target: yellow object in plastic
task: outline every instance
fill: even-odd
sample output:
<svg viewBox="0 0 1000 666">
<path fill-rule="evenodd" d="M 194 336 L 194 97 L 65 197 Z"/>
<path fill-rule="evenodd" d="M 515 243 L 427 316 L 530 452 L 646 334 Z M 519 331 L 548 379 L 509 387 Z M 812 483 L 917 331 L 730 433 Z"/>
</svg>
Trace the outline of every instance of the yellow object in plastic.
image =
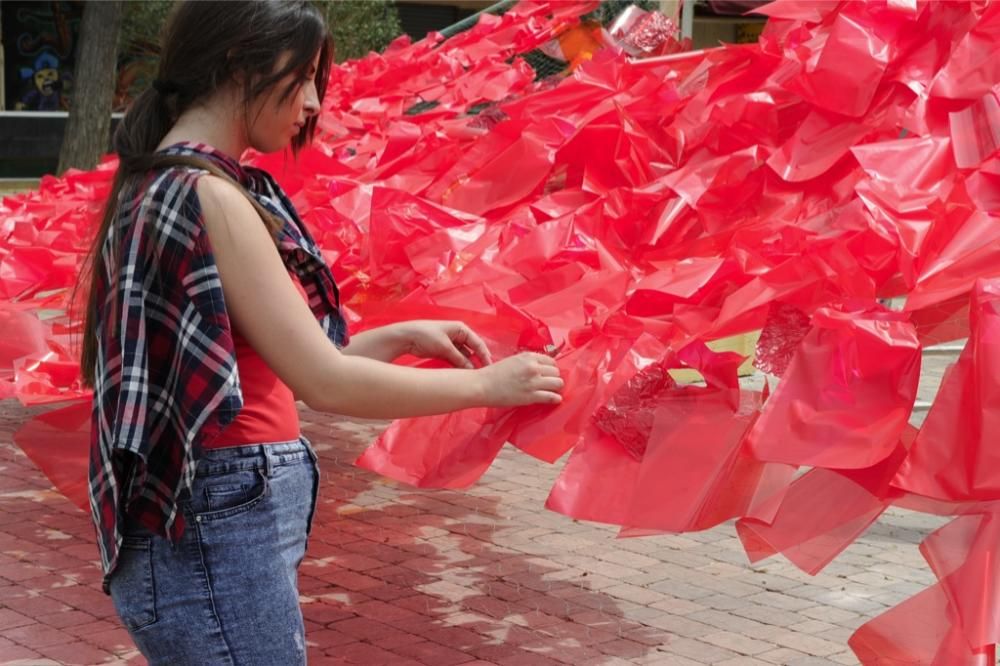
<svg viewBox="0 0 1000 666">
<path fill-rule="evenodd" d="M 753 374 L 754 370 L 752 365 L 756 344 L 761 331 L 752 332 L 708 342 L 707 346 L 714 351 L 718 352 L 729 351 L 735 352 L 747 357 L 738 370 L 740 376 L 748 376 Z M 679 383 L 687 384 L 703 381 L 703 377 L 698 371 L 691 369 L 672 370 L 668 373 Z"/>
</svg>

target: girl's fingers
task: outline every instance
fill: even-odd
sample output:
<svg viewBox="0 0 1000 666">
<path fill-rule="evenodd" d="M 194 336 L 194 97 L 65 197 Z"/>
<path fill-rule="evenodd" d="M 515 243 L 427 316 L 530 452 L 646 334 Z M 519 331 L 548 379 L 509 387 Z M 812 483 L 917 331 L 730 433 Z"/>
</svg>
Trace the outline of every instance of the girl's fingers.
<svg viewBox="0 0 1000 666">
<path fill-rule="evenodd" d="M 485 342 L 475 333 L 470 329 L 466 329 L 466 336 L 463 344 L 475 354 L 480 360 L 484 364 L 488 365 L 492 363 L 491 355 Z"/>
<path fill-rule="evenodd" d="M 448 345 L 444 349 L 442 355 L 443 359 L 450 363 L 455 367 L 460 368 L 472 368 L 473 366 L 471 362 L 461 350 L 453 345 Z"/>
<path fill-rule="evenodd" d="M 562 390 L 565 385 L 563 380 L 558 377 L 539 377 L 536 382 L 536 390 L 553 391 L 557 392 Z"/>
<path fill-rule="evenodd" d="M 557 404 L 562 402 L 562 396 L 558 393 L 547 391 L 536 391 L 532 394 L 536 403 L 551 404 Z"/>
<path fill-rule="evenodd" d="M 556 377 L 560 376 L 560 372 L 558 367 L 554 366 L 542 365 L 540 368 L 540 374 L 543 376 L 552 377 Z"/>
</svg>

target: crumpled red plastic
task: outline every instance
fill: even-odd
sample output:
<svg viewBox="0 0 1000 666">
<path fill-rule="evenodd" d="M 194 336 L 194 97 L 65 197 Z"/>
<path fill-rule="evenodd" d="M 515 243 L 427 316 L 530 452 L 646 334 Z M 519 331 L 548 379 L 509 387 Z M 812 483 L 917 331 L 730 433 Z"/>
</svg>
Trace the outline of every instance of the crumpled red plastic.
<svg viewBox="0 0 1000 666">
<path fill-rule="evenodd" d="M 478 408 L 439 416 L 427 417 L 394 423 L 355 461 L 359 467 L 375 471 L 384 476 L 418 487 L 449 488 L 464 488 L 477 481 L 490 466 L 509 436 L 513 425 L 501 410 Z"/>
<path fill-rule="evenodd" d="M 960 516 L 927 537 L 921 545 L 921 550 L 938 579 L 967 643 L 978 651 L 1000 642 L 1000 610 L 996 592 L 1000 571 L 993 551 L 1000 536 L 1000 517 L 995 512 L 985 514 Z"/>
<path fill-rule="evenodd" d="M 949 114 L 950 134 L 956 165 L 960 168 L 975 168 L 987 158 L 995 154 L 1000 147 L 1000 86 L 996 86 L 982 97 L 963 109 Z"/>
<path fill-rule="evenodd" d="M 746 430 L 758 414 L 762 394 L 738 389 L 736 370 L 742 358 L 735 354 L 712 352 L 700 344 L 690 345 L 679 353 L 650 362 L 648 355 L 656 347 L 640 339 L 635 350 L 647 350 L 627 356 L 609 385 L 609 401 L 595 412 L 591 433 L 573 452 L 548 498 L 547 506 L 574 517 L 623 525 L 622 535 L 705 529 L 746 512 L 749 508 L 780 489 L 788 480 L 792 468 L 753 460 L 745 443 Z M 707 380 L 707 386 L 680 386 L 664 372 L 685 367 L 696 368 Z M 702 454 L 695 456 L 685 442 L 703 441 Z M 618 416 L 628 409 L 638 417 L 634 423 Z M 664 470 L 673 470 L 673 483 L 663 484 Z M 612 497 L 604 490 L 606 485 L 618 488 Z"/>
<path fill-rule="evenodd" d="M 4 397 L 13 397 L 14 389 L 9 384 L 14 381 L 14 363 L 20 359 L 38 353 L 44 353 L 46 349 L 46 339 L 50 334 L 45 326 L 33 313 L 17 310 L 0 310 L 0 327 L 5 333 L 0 340 L 0 387 Z"/>
<path fill-rule="evenodd" d="M 621 355 L 627 350 L 628 341 L 594 337 L 582 346 L 570 349 L 558 357 L 557 364 L 565 384 L 563 401 L 557 409 L 550 406 L 536 406 L 520 409 L 509 437 L 510 442 L 524 452 L 552 464 L 578 444 L 596 407 L 603 399 L 606 385 L 602 379 L 618 362 Z"/>
<path fill-rule="evenodd" d="M 626 525 L 632 490 L 641 463 L 624 448 L 620 441 L 602 431 L 591 418 L 584 422 L 584 437 L 572 451 L 549 495 L 546 504 L 548 508 L 577 518 Z M 636 373 L 653 364 L 662 357 L 667 349 L 654 336 L 644 333 L 631 342 L 627 336 L 623 340 L 624 353 L 619 355 L 616 363 L 608 367 L 609 372 L 598 375 L 604 383 L 605 396 L 615 395 Z"/>
<path fill-rule="evenodd" d="M 1000 79 L 1000 63 L 990 56 L 1000 33 L 1000 7 L 995 3 L 986 3 L 978 17 L 976 23 L 960 40 L 948 60 L 935 76 L 930 93 L 948 99 L 975 99 L 987 93 Z"/>
</svg>

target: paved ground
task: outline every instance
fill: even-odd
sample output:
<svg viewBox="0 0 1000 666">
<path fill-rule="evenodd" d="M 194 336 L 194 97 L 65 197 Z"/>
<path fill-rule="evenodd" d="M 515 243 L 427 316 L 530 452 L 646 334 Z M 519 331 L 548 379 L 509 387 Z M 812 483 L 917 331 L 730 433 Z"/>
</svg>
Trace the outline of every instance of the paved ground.
<svg viewBox="0 0 1000 666">
<path fill-rule="evenodd" d="M 797 665 L 858 663 L 845 644 L 855 627 L 934 581 L 917 550 L 917 543 L 942 520 L 894 510 L 820 575 L 812 578 L 777 559 L 749 567 L 731 525 L 696 534 L 617 540 L 612 528 L 576 522 L 540 508 L 558 470 L 509 449 L 480 483 L 468 492 L 418 491 L 386 482 L 350 464 L 380 426 L 304 412 L 305 430 L 320 451 L 324 476 L 321 507 L 300 582 L 313 664 L 497 664 L 508 666 L 650 664 Z M 115 617 L 109 600 L 101 593 L 89 519 L 59 495 L 12 442 L 12 433 L 33 412 L 10 401 L 0 402 L 0 664 L 143 664 Z M 932 396 L 947 358 L 933 357 L 926 362 L 921 397 Z"/>
</svg>

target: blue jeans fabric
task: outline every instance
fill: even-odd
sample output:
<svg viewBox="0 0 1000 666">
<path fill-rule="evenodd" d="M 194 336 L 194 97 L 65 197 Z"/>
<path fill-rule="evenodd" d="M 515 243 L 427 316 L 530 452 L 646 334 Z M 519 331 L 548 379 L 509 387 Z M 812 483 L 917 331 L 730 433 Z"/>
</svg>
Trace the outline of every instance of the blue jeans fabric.
<svg viewBox="0 0 1000 666">
<path fill-rule="evenodd" d="M 110 580 L 110 593 L 119 616 L 150 665 L 186 666 L 306 664 L 304 627 L 298 596 L 297 569 L 303 557 L 315 507 L 319 476 L 315 455 L 306 438 L 296 441 L 208 450 L 199 462 L 190 500 L 183 504 L 186 526 L 182 539 L 175 544 L 140 527 L 130 528 L 122 546 L 119 563 Z"/>
</svg>

